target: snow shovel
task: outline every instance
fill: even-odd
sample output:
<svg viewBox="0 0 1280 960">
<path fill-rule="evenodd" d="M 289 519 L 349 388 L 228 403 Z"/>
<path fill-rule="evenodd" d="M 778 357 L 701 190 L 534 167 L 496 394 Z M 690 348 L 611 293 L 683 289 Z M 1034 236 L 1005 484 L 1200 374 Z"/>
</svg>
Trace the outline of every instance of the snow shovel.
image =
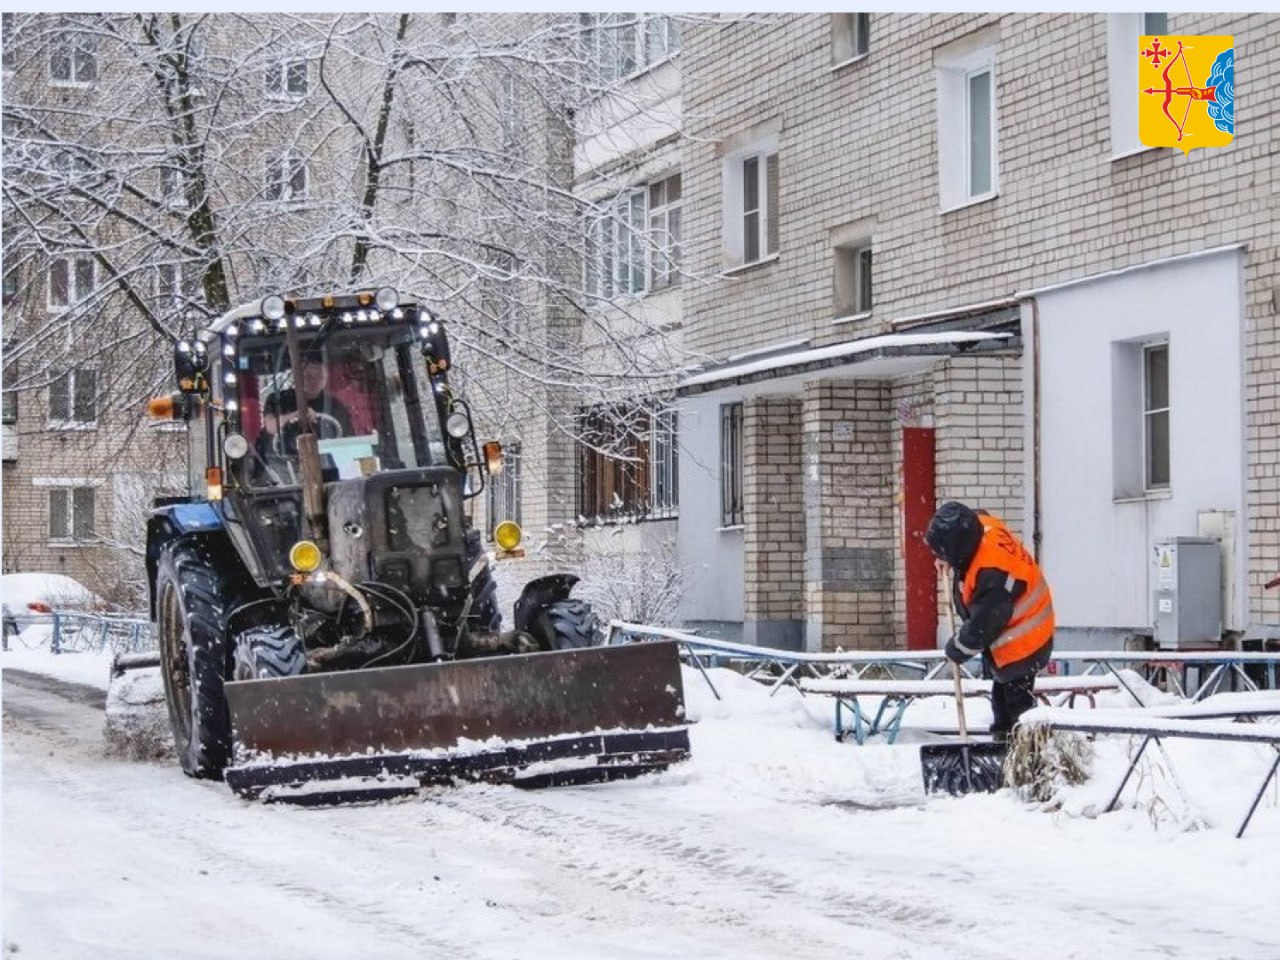
<svg viewBox="0 0 1280 960">
<path fill-rule="evenodd" d="M 996 792 L 1003 784 L 1003 763 L 1007 748 L 1005 744 L 988 741 L 976 742 L 969 740 L 965 715 L 964 699 L 959 664 L 952 662 L 952 669 L 960 739 L 959 743 L 926 744 L 921 747 L 922 772 L 926 794 L 944 791 L 954 796 L 975 792 Z M 955 632 L 954 614 L 948 605 L 948 618 L 952 636 Z"/>
</svg>

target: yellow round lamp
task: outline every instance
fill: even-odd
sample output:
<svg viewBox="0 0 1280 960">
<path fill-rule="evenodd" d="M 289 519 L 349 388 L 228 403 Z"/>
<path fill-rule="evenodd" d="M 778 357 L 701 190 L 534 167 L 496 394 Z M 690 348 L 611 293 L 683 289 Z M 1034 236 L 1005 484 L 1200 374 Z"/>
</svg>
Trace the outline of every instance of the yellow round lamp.
<svg viewBox="0 0 1280 960">
<path fill-rule="evenodd" d="M 322 554 L 317 544 L 309 540 L 301 540 L 294 544 L 290 550 L 289 557 L 290 562 L 294 569 L 302 573 L 309 573 L 314 571 L 320 566 L 322 559 Z"/>
<path fill-rule="evenodd" d="M 498 523 L 494 532 L 494 539 L 499 548 L 505 551 L 510 551 L 519 546 L 522 538 L 522 532 L 520 526 L 515 522 L 509 520 Z"/>
</svg>

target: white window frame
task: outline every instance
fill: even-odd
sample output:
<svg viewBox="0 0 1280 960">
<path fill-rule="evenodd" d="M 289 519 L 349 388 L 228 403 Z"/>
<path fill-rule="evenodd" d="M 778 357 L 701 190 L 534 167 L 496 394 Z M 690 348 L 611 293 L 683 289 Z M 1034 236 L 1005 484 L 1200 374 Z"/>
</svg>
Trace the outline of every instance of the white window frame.
<svg viewBox="0 0 1280 960">
<path fill-rule="evenodd" d="M 776 171 L 774 189 L 780 192 L 780 161 L 777 138 L 774 134 L 753 145 L 733 151 L 725 157 L 723 168 L 724 254 L 726 271 L 753 266 L 777 259 L 779 245 L 779 211 L 770 202 L 771 196 L 769 171 L 771 167 Z M 755 162 L 757 192 L 756 207 L 748 209 L 746 204 L 747 166 Z M 748 218 L 754 214 L 758 216 L 754 228 L 757 244 L 757 255 L 749 260 L 747 248 Z"/>
<path fill-rule="evenodd" d="M 99 404 L 99 392 L 101 388 L 100 370 L 92 366 L 80 366 L 71 369 L 48 386 L 48 427 L 52 430 L 89 430 L 96 429 L 100 417 Z M 79 383 L 84 374 L 92 374 L 92 389 L 90 395 L 88 416 L 81 416 L 77 408 L 77 399 Z M 54 404 L 55 384 L 66 384 L 66 417 L 55 417 Z"/>
<path fill-rule="evenodd" d="M 647 217 L 649 246 L 649 264 L 647 272 L 647 288 L 649 292 L 657 292 L 679 284 L 681 279 L 681 228 L 683 197 L 681 172 L 677 171 L 665 177 L 657 178 L 648 184 Z"/>
<path fill-rule="evenodd" d="M 610 13 L 583 13 L 583 23 L 587 29 L 587 55 L 599 82 L 605 84 L 632 79 L 667 61 L 680 52 L 682 44 L 678 20 L 670 15 L 647 13 Z"/>
<path fill-rule="evenodd" d="M 1139 129 L 1139 99 L 1141 95 L 1138 88 L 1141 37 L 1152 32 L 1149 28 L 1162 26 L 1154 20 L 1164 19 L 1164 33 L 1168 33 L 1168 15 L 1160 13 L 1108 13 L 1107 58 L 1110 130 L 1110 160 L 1114 162 L 1155 148 L 1141 144 Z"/>
<path fill-rule="evenodd" d="M 846 242 L 837 242 L 833 248 L 834 309 L 837 321 L 864 319 L 871 315 L 874 303 L 874 262 L 872 241 L 870 237 Z"/>
<path fill-rule="evenodd" d="M 181 262 L 164 262 L 156 265 L 154 277 L 154 291 L 158 305 L 176 310 L 183 309 L 196 299 L 196 289 L 195 282 L 188 265 Z"/>
<path fill-rule="evenodd" d="M 940 206 L 943 213 L 992 199 L 999 195 L 999 126 L 997 50 L 993 44 L 983 43 L 972 49 L 965 47 L 935 52 L 935 68 L 937 85 L 938 159 Z M 975 193 L 971 189 L 972 171 L 970 80 L 984 73 L 989 73 L 990 108 L 989 127 L 990 182 L 988 190 Z"/>
<path fill-rule="evenodd" d="M 1169 341 L 1148 342 L 1142 346 L 1141 368 L 1142 390 L 1142 438 L 1143 488 L 1146 493 L 1167 492 L 1171 487 L 1172 436 L 1170 430 L 1170 413 L 1171 395 L 1170 390 Z M 1164 369 L 1164 383 L 1165 405 L 1154 408 L 1151 403 L 1151 386 L 1149 366 L 1150 357 L 1157 352 L 1162 352 L 1165 358 Z M 1165 476 L 1164 482 L 1156 482 L 1152 479 L 1155 472 L 1153 459 L 1152 420 L 1162 416 L 1165 422 L 1165 443 L 1163 468 Z"/>
<path fill-rule="evenodd" d="M 65 26 L 51 37 L 48 55 L 47 71 L 48 85 L 57 87 L 86 88 L 93 86 L 98 80 L 97 38 L 69 26 Z M 70 73 L 65 77 L 55 76 L 55 63 L 60 54 L 66 57 Z M 92 74 L 85 78 L 82 73 Z"/>
<path fill-rule="evenodd" d="M 720 405 L 720 449 L 721 453 L 720 486 L 720 521 L 722 529 L 741 528 L 745 523 L 744 482 L 744 451 L 745 425 L 744 406 L 741 400 Z"/>
<path fill-rule="evenodd" d="M 841 67 L 864 59 L 869 53 L 870 27 L 870 13 L 832 13 L 831 18 L 831 52 L 833 68 Z"/>
<path fill-rule="evenodd" d="M 307 198 L 309 190 L 309 172 L 306 158 L 297 150 L 289 150 L 284 152 L 268 154 L 264 161 L 265 175 L 264 197 L 269 201 L 285 203 L 303 200 Z M 273 196 L 273 192 L 279 190 L 278 194 Z"/>
<path fill-rule="evenodd" d="M 678 514 L 679 502 L 678 408 L 671 404 L 655 404 L 650 417 L 650 448 L 649 517 L 653 519 L 675 518 Z"/>
<path fill-rule="evenodd" d="M 56 257 L 50 261 L 46 274 L 46 303 L 51 313 L 59 313 L 73 308 L 91 296 L 97 284 L 96 271 L 97 266 L 95 258 L 88 254 L 75 254 Z M 55 299 L 55 286 L 54 273 L 62 265 L 66 271 L 65 289 L 66 293 L 66 300 Z M 82 272 L 81 267 L 87 263 L 89 275 L 87 285 L 82 284 Z"/>
<path fill-rule="evenodd" d="M 305 99 L 309 92 L 309 62 L 304 56 L 294 55 L 280 58 L 269 64 L 264 72 L 264 80 L 265 96 L 270 100 L 298 101 Z M 300 75 L 302 79 L 300 89 L 294 89 L 293 80 Z"/>
<path fill-rule="evenodd" d="M 167 164 L 159 168 L 159 186 L 161 199 L 168 207 L 176 209 L 187 209 L 187 200 L 185 190 L 185 179 L 183 173 L 178 167 Z"/>
<path fill-rule="evenodd" d="M 73 481 L 52 481 L 37 485 L 46 486 L 48 493 L 47 501 L 48 509 L 48 544 L 55 546 L 75 546 L 94 538 L 94 529 L 97 525 L 97 507 L 96 484 Z M 89 507 L 87 511 L 89 515 L 88 529 L 81 532 L 77 531 L 77 515 L 82 512 L 83 504 L 78 509 L 76 504 L 77 494 L 88 494 Z M 55 516 L 54 502 L 56 496 L 65 497 L 65 533 L 54 530 Z"/>
<path fill-rule="evenodd" d="M 646 292 L 648 268 L 646 227 L 647 219 L 647 185 L 639 185 L 621 192 L 601 204 L 588 225 L 586 289 L 588 293 L 604 300 L 641 296 Z"/>
</svg>

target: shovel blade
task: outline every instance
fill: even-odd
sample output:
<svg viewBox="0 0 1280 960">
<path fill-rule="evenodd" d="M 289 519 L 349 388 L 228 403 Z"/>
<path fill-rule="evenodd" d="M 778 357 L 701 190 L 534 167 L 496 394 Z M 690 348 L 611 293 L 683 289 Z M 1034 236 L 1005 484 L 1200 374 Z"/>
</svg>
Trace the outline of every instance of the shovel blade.
<svg viewBox="0 0 1280 960">
<path fill-rule="evenodd" d="M 1003 765 L 1007 750 L 1007 744 L 983 741 L 979 742 L 928 744 L 921 747 L 922 774 L 926 794 L 945 792 L 954 796 L 977 792 L 995 792 L 1004 785 Z"/>
</svg>

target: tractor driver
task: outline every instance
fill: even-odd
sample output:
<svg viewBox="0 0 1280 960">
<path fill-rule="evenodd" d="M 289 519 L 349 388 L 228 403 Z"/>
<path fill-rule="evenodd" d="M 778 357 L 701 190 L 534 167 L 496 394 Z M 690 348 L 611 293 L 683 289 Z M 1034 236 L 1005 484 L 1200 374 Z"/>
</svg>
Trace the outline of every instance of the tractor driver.
<svg viewBox="0 0 1280 960">
<path fill-rule="evenodd" d="M 305 356 L 298 379 L 308 406 L 313 414 L 314 428 L 319 438 L 328 439 L 349 435 L 353 432 L 350 415 L 344 404 L 326 390 L 328 383 L 328 369 L 323 358 L 313 355 Z M 257 441 L 260 452 L 296 454 L 296 438 L 300 431 L 294 388 L 275 392 L 263 402 L 262 431 Z"/>
</svg>

